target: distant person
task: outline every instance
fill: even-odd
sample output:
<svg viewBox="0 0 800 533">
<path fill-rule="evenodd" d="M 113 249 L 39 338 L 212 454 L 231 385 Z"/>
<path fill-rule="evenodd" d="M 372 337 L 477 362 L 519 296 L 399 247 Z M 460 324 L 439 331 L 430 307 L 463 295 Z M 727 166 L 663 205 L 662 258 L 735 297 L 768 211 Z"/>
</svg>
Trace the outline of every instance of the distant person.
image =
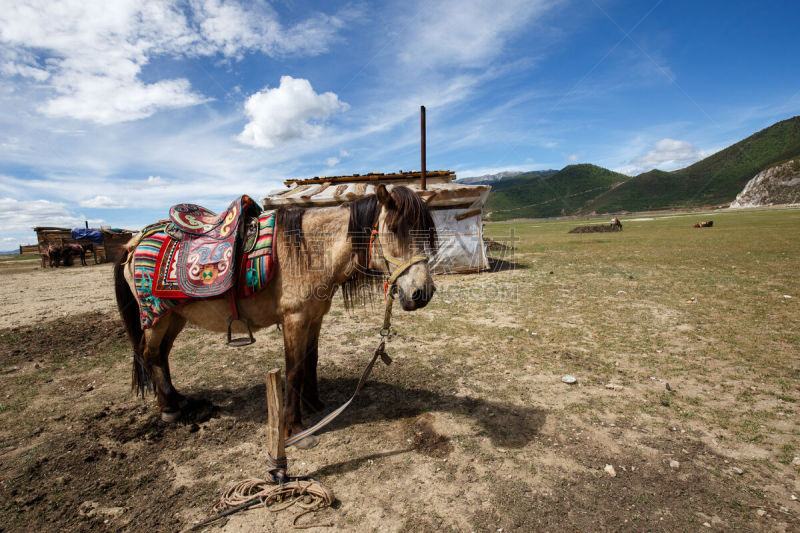
<svg viewBox="0 0 800 533">
<path fill-rule="evenodd" d="M 621 222 L 617 217 L 613 217 L 611 220 L 611 224 L 612 228 L 616 228 L 617 230 L 622 231 L 622 226 Z"/>
</svg>

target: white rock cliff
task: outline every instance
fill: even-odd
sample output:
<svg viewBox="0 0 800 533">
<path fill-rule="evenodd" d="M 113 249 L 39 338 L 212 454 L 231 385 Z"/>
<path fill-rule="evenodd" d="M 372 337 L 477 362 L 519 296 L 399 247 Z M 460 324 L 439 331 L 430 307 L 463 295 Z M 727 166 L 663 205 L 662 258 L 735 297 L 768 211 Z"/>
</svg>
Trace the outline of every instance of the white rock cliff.
<svg viewBox="0 0 800 533">
<path fill-rule="evenodd" d="M 751 179 L 731 204 L 730 208 L 740 208 L 800 203 L 800 158 L 796 158 L 785 163 L 779 164 L 764 170 Z"/>
</svg>

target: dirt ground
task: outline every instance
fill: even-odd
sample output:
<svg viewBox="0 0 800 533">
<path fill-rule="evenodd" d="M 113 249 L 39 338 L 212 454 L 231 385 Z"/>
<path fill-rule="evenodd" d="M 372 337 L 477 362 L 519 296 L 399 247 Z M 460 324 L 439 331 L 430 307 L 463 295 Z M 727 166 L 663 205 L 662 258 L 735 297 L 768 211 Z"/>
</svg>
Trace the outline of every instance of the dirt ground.
<svg viewBox="0 0 800 533">
<path fill-rule="evenodd" d="M 668 261 L 635 253 L 656 222 L 627 222 L 624 233 L 564 236 L 573 223 L 532 227 L 517 234 L 514 254 L 501 272 L 437 277 L 437 295 L 427 308 L 414 313 L 396 313 L 391 367 L 379 366 L 355 403 L 323 433 L 316 449 L 288 451 L 290 473 L 317 476 L 336 493 L 337 505 L 300 522 L 334 525 L 312 531 L 689 531 L 693 530 L 800 531 L 800 453 L 798 330 L 797 256 L 782 239 L 758 256 L 774 274 L 768 282 L 745 283 L 761 266 L 737 258 L 736 278 L 727 277 L 732 269 L 711 252 L 681 269 L 663 267 Z M 171 358 L 173 381 L 193 402 L 192 414 L 178 424 L 161 423 L 153 397 L 138 400 L 130 392 L 131 353 L 114 307 L 111 265 L 41 270 L 36 262 L 5 262 L 0 271 L 0 531 L 180 531 L 209 516 L 220 494 L 237 480 L 264 476 L 266 451 L 265 372 L 283 363 L 281 334 L 273 328 L 256 333 L 257 344 L 237 349 L 225 347 L 222 336 L 189 327 L 178 339 Z M 330 409 L 349 398 L 377 340 L 381 305 L 347 314 L 338 300 L 323 327 L 319 373 L 321 396 Z M 297 511 L 273 513 L 257 507 L 206 527 L 207 531 L 288 531 Z M 629 245 L 625 260 L 608 267 L 603 249 Z M 699 269 L 719 269 L 719 274 L 686 288 Z M 715 241 L 725 255 L 742 240 L 732 231 L 730 243 Z M 576 385 L 562 383 L 563 374 L 575 375 Z M 507 226 L 495 226 L 492 238 L 499 239 Z M 695 232 L 691 238 L 708 239 L 709 232 Z M 748 287 L 734 295 L 731 286 Z"/>
</svg>

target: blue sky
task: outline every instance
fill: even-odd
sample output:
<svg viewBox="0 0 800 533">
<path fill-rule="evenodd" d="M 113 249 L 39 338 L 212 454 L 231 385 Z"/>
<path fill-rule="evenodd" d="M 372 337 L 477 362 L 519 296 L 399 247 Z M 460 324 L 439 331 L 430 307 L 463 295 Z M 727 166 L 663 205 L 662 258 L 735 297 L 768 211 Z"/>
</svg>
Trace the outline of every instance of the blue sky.
<svg viewBox="0 0 800 533">
<path fill-rule="evenodd" d="M 454 169 L 460 177 L 503 171 L 557 168 L 576 162 L 589 162 L 631 174 L 654 168 L 669 170 L 684 166 L 776 122 L 800 114 L 800 46 L 796 38 L 800 9 L 798 2 L 542 0 L 355 2 L 240 2 L 224 0 L 47 0 L 0 0 L 0 251 L 35 241 L 32 226 L 108 225 L 135 229 L 161 218 L 173 203 L 194 202 L 219 210 L 240 193 L 261 197 L 288 178 L 419 169 L 419 105 L 427 106 L 429 169 Z"/>
</svg>

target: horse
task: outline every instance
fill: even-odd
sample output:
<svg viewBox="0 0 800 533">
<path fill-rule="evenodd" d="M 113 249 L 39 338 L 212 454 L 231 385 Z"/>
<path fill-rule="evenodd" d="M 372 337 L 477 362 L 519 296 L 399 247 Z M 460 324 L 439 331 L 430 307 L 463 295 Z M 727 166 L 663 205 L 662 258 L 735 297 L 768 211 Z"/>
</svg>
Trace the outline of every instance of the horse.
<svg viewBox="0 0 800 533">
<path fill-rule="evenodd" d="M 83 266 L 87 266 L 85 259 L 85 253 L 92 252 L 94 256 L 94 264 L 98 264 L 96 252 L 95 248 L 95 244 L 91 242 L 83 242 L 79 243 L 83 250 L 84 254 L 82 257 L 82 262 Z"/>
<path fill-rule="evenodd" d="M 302 414 L 304 409 L 321 410 L 317 379 L 318 342 L 323 319 L 330 309 L 336 290 L 341 287 L 345 306 L 349 309 L 357 302 L 363 302 L 386 275 L 403 309 L 413 311 L 425 307 L 436 291 L 428 264 L 428 254 L 435 252 L 438 238 L 428 206 L 414 191 L 399 185 L 389 190 L 381 183 L 374 194 L 339 206 L 304 208 L 279 208 L 275 214 L 274 253 L 276 258 L 274 278 L 257 295 L 237 301 L 239 316 L 245 317 L 256 331 L 276 324 L 282 326 L 286 368 L 285 417 L 288 436 L 303 431 Z M 149 328 L 143 329 L 140 323 L 138 297 L 134 282 L 134 261 L 126 262 L 126 256 L 134 251 L 135 238 L 128 243 L 126 254 L 115 265 L 115 289 L 118 308 L 133 350 L 132 390 L 144 397 L 145 389 L 154 388 L 162 420 L 176 422 L 189 402 L 173 386 L 167 357 L 178 335 L 188 322 L 210 331 L 227 332 L 232 304 L 225 298 L 202 298 L 172 309 Z"/>
<path fill-rule="evenodd" d="M 41 254 L 42 268 L 45 268 L 45 266 L 53 267 L 57 268 L 61 261 L 61 247 L 55 244 L 50 243 L 46 246 L 43 253 Z"/>
<path fill-rule="evenodd" d="M 75 244 L 64 245 L 61 251 L 64 266 L 70 266 L 73 256 L 79 256 L 81 261 L 81 266 L 87 266 L 85 258 L 87 249 L 91 247 L 91 245 Z"/>
<path fill-rule="evenodd" d="M 704 222 L 695 223 L 693 226 L 694 228 L 698 228 L 713 227 L 713 221 L 702 221 Z"/>
</svg>

